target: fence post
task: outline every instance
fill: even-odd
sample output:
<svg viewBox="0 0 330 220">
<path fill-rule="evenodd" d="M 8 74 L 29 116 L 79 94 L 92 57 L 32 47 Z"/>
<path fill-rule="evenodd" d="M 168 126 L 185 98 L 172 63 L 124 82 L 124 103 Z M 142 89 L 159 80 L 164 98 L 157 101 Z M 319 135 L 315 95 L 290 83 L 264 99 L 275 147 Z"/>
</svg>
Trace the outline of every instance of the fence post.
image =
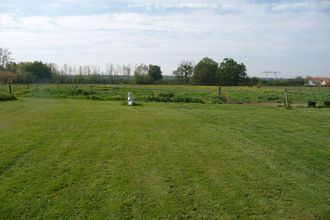
<svg viewBox="0 0 330 220">
<path fill-rule="evenodd" d="M 221 98 L 221 86 L 219 86 L 218 89 L 218 100 L 220 104 Z"/>
<path fill-rule="evenodd" d="M 8 83 L 9 91 L 9 92 L 12 97 L 12 88 L 10 83 Z"/>
<path fill-rule="evenodd" d="M 285 96 L 284 94 L 285 102 L 285 108 L 289 108 L 288 94 L 288 91 L 286 87 L 285 90 Z"/>
</svg>

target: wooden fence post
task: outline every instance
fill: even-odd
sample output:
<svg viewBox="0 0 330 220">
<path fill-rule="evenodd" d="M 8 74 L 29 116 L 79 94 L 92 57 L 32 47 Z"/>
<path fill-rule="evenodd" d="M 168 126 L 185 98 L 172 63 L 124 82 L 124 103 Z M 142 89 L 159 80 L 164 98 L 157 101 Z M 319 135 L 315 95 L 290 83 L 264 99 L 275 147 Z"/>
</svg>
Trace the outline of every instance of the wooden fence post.
<svg viewBox="0 0 330 220">
<path fill-rule="evenodd" d="M 10 83 L 8 83 L 9 91 L 9 92 L 12 97 L 12 88 Z"/>
<path fill-rule="evenodd" d="M 219 86 L 218 89 L 218 100 L 220 104 L 221 98 L 221 86 Z"/>
<path fill-rule="evenodd" d="M 285 102 L 285 108 L 289 108 L 288 94 L 288 91 L 285 87 L 285 96 L 284 94 Z"/>
</svg>

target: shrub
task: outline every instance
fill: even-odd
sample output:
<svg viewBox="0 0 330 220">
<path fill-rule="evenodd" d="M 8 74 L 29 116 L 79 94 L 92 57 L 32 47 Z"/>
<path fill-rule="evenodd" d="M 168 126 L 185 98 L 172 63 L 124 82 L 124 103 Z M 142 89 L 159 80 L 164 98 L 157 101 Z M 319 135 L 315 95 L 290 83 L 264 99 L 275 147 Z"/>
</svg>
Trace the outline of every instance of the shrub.
<svg viewBox="0 0 330 220">
<path fill-rule="evenodd" d="M 74 88 L 70 89 L 67 91 L 68 95 L 75 96 L 79 95 L 83 95 L 84 91 L 81 89 L 77 88 Z"/>
<path fill-rule="evenodd" d="M 316 107 L 317 102 L 315 101 L 310 100 L 310 101 L 307 102 L 309 108 L 310 107 Z"/>
<path fill-rule="evenodd" d="M 177 102 L 194 103 L 204 103 L 204 101 L 198 97 L 195 97 L 187 94 L 183 94 L 176 96 L 175 96 L 173 92 L 168 92 L 170 93 L 160 93 L 156 96 L 153 95 L 147 98 L 147 101 L 162 102 Z"/>
<path fill-rule="evenodd" d="M 15 96 L 7 94 L 0 94 L 0 101 L 16 100 L 18 99 L 15 97 Z"/>
<path fill-rule="evenodd" d="M 277 95 L 271 94 L 271 95 L 267 97 L 267 100 L 271 101 L 280 100 L 280 97 Z"/>
<path fill-rule="evenodd" d="M 173 92 L 168 92 L 170 93 L 159 93 L 159 95 L 157 96 L 164 98 L 173 98 L 175 96 Z"/>
<path fill-rule="evenodd" d="M 153 83 L 153 79 L 148 75 L 140 74 L 142 75 L 138 74 L 135 74 L 134 76 L 134 80 L 136 84 L 151 84 Z"/>
<path fill-rule="evenodd" d="M 228 99 L 226 97 L 222 96 L 221 96 L 219 101 L 218 97 L 211 97 L 213 98 L 213 102 L 212 100 L 211 103 L 216 104 L 221 104 L 229 102 L 228 101 Z"/>
<path fill-rule="evenodd" d="M 327 97 L 324 102 L 324 106 L 326 107 L 330 107 L 330 97 Z"/>
</svg>

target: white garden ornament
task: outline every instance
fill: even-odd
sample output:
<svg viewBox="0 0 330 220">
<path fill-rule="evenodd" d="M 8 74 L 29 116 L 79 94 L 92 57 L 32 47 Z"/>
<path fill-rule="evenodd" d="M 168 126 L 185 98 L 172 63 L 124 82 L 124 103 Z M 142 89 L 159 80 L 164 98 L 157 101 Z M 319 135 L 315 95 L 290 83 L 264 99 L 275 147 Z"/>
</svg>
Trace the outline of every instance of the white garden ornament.
<svg viewBox="0 0 330 220">
<path fill-rule="evenodd" d="M 129 106 L 133 106 L 135 104 L 135 100 L 133 95 L 132 92 L 128 92 L 128 104 Z"/>
</svg>

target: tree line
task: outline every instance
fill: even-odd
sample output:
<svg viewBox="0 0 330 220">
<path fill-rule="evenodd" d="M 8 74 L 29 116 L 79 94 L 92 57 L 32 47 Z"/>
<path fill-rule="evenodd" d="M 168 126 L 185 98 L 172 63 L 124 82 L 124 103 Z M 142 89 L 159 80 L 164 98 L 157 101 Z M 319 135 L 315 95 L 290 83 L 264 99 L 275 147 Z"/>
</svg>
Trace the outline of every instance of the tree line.
<svg viewBox="0 0 330 220">
<path fill-rule="evenodd" d="M 269 81 L 254 77 L 249 78 L 246 72 L 246 67 L 244 63 L 239 63 L 231 58 L 226 58 L 218 63 L 212 59 L 207 57 L 203 58 L 195 65 L 190 61 L 182 61 L 174 71 L 171 76 L 162 75 L 161 66 L 152 64 L 148 65 L 144 64 L 134 65 L 120 65 L 106 64 L 105 68 L 101 70 L 100 66 L 96 65 L 87 65 L 76 67 L 64 64 L 60 69 L 56 64 L 50 63 L 43 63 L 42 61 L 26 62 L 14 62 L 11 56 L 11 52 L 7 49 L 0 48 L 0 80 L 3 84 L 12 83 L 23 83 L 28 84 L 35 83 L 37 84 L 47 82 L 47 83 L 68 84 L 148 84 L 182 84 L 205 85 L 228 85 L 232 86 L 243 85 L 282 85 L 283 81 Z M 299 79 L 295 80 L 286 80 L 283 84 L 292 84 L 298 85 L 305 82 Z"/>
</svg>

